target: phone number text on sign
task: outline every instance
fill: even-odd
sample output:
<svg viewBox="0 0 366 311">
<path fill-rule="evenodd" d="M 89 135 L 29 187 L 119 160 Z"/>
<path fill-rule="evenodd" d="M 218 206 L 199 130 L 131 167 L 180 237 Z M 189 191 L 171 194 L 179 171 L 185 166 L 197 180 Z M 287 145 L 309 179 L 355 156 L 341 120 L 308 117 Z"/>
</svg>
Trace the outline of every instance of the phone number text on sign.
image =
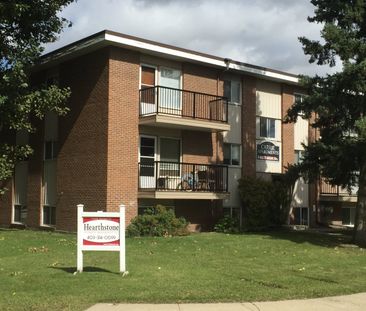
<svg viewBox="0 0 366 311">
<path fill-rule="evenodd" d="M 83 217 L 83 245 L 117 246 L 121 244 L 119 238 L 120 235 L 119 230 L 120 230 L 119 223 L 119 218 L 114 218 L 92 217 Z"/>
</svg>

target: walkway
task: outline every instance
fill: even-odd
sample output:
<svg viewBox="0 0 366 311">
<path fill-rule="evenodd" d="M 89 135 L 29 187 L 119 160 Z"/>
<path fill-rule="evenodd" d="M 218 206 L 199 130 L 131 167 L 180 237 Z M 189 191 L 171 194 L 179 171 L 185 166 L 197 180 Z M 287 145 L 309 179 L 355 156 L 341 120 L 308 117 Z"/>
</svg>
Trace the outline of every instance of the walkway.
<svg viewBox="0 0 366 311">
<path fill-rule="evenodd" d="M 360 293 L 358 294 L 313 299 L 299 300 L 293 300 L 269 302 L 237 303 L 233 303 L 183 304 L 97 304 L 86 310 L 89 311 L 294 311 L 334 311 L 366 311 L 366 293 Z"/>
</svg>

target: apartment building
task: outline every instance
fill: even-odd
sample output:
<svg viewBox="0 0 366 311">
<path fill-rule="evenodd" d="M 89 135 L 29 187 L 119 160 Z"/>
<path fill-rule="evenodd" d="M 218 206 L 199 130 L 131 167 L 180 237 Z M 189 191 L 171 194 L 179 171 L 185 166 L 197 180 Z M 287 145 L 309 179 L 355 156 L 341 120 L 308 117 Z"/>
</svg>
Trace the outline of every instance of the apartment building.
<svg viewBox="0 0 366 311">
<path fill-rule="evenodd" d="M 287 165 L 300 160 L 303 147 L 314 135 L 307 120 L 300 119 L 294 124 L 285 124 L 281 121 L 296 97 L 303 96 L 295 75 L 184 49 L 109 31 L 102 31 L 43 56 L 41 64 L 34 71 L 34 83 L 56 82 L 61 86 L 70 86 L 72 93 L 69 102 L 70 111 L 64 118 L 48 113 L 43 121 L 37 124 L 38 131 L 30 135 L 18 132 L 15 138 L 17 144 L 31 143 L 35 154 L 27 161 L 17 164 L 13 178 L 8 184 L 9 191 L 0 198 L 0 224 L 52 228 L 59 230 L 76 231 L 76 205 L 83 202 L 87 210 L 115 211 L 121 203 L 126 204 L 126 223 L 148 207 L 159 203 L 174 209 L 176 215 L 185 217 L 192 225 L 192 229 L 210 229 L 225 212 L 241 218 L 241 204 L 237 186 L 238 179 L 244 175 L 257 176 L 271 181 L 285 172 Z M 308 185 L 301 179 L 296 183 L 290 223 L 310 225 L 316 222 L 318 204 L 316 188 Z"/>
</svg>

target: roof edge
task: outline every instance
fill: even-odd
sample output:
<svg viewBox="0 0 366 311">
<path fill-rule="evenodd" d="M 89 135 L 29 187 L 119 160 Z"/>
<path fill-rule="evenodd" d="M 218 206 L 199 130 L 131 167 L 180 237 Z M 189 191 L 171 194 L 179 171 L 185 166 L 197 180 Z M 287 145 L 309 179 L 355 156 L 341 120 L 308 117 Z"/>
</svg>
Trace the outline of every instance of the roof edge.
<svg viewBox="0 0 366 311">
<path fill-rule="evenodd" d="M 86 47 L 102 42 L 113 44 L 119 44 L 126 47 L 130 46 L 139 49 L 174 56 L 183 59 L 194 61 L 201 63 L 213 65 L 219 67 L 247 73 L 258 76 L 266 77 L 270 79 L 280 80 L 293 84 L 298 84 L 298 75 L 293 74 L 278 70 L 250 64 L 234 60 L 230 60 L 228 64 L 228 59 L 204 53 L 183 48 L 150 40 L 129 35 L 109 30 L 103 30 L 94 34 L 54 50 L 41 56 L 40 62 L 44 64 L 49 60 L 53 60 L 68 54 L 72 54 L 75 50 L 79 51 Z"/>
</svg>

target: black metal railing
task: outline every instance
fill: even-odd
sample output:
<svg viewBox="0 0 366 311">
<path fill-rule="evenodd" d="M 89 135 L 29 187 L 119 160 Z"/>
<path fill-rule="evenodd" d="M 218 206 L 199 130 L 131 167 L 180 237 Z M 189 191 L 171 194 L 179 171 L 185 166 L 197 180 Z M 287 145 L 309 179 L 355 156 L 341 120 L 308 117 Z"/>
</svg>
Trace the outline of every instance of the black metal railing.
<svg viewBox="0 0 366 311">
<path fill-rule="evenodd" d="M 228 123 L 228 103 L 227 98 L 219 96 L 195 92 L 159 86 L 154 87 L 146 88 L 140 90 L 140 103 L 139 112 L 140 116 L 159 114 L 172 115 L 195 119 L 207 120 Z"/>
<path fill-rule="evenodd" d="M 160 161 L 152 161 L 149 159 L 143 159 L 145 160 L 139 163 L 139 189 L 159 190 L 180 191 L 220 192 L 228 192 L 228 167 L 224 165 L 214 165 L 187 163 L 168 162 Z"/>
</svg>

